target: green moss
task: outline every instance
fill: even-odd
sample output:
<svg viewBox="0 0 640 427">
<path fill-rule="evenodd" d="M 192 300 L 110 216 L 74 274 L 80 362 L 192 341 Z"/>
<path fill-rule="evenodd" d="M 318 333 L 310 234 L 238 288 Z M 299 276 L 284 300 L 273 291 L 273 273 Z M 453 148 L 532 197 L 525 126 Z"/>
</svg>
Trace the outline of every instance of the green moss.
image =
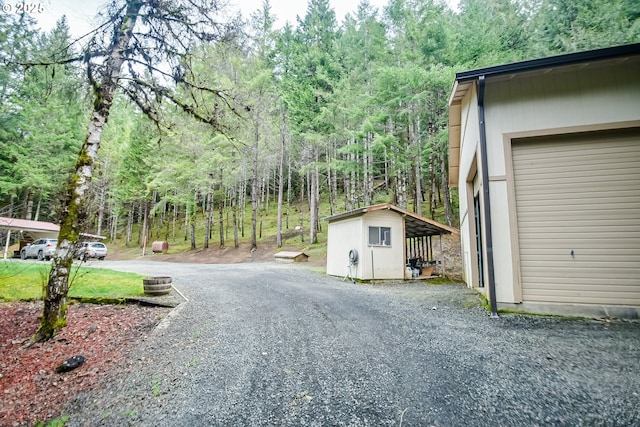
<svg viewBox="0 0 640 427">
<path fill-rule="evenodd" d="M 60 318 L 56 320 L 53 325 L 53 330 L 56 331 L 66 326 L 67 324 L 66 318 Z"/>
</svg>

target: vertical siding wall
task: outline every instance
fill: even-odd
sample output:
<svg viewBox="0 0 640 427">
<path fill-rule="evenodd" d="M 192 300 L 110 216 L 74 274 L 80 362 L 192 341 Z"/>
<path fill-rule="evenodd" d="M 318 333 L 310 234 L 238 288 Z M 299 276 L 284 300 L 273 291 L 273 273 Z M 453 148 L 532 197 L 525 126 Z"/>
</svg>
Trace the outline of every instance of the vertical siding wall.
<svg viewBox="0 0 640 427">
<path fill-rule="evenodd" d="M 348 255 L 350 250 L 355 249 L 360 253 L 362 252 L 362 242 L 363 238 L 362 233 L 362 217 L 357 217 L 338 221 L 330 222 L 328 226 L 327 261 L 327 274 L 337 276 L 346 276 L 349 268 L 349 262 Z M 351 272 L 353 278 L 360 278 L 359 274 L 361 269 L 360 265 L 355 265 Z"/>
<path fill-rule="evenodd" d="M 381 210 L 367 213 L 361 216 L 330 222 L 328 228 L 327 261 L 327 274 L 337 276 L 347 276 L 349 264 L 348 255 L 350 250 L 357 249 L 359 256 L 358 264 L 351 271 L 352 277 L 360 280 L 383 279 L 403 279 L 405 270 L 404 251 L 404 241 L 403 218 L 396 212 L 385 210 Z M 391 229 L 391 247 L 375 246 L 368 246 L 368 226 L 387 227 Z"/>
<path fill-rule="evenodd" d="M 476 86 L 473 86 L 466 95 L 461 104 L 461 144 L 459 186 L 460 230 L 465 282 L 470 286 L 478 286 L 474 281 L 474 270 L 477 266 L 475 250 L 474 214 L 473 201 L 474 194 L 473 181 L 474 175 L 472 171 L 477 169 L 480 175 L 477 163 L 479 156 L 479 134 Z"/>
<path fill-rule="evenodd" d="M 404 257 L 404 244 L 403 221 L 401 216 L 396 212 L 385 210 L 380 210 L 367 213 L 363 217 L 364 248 L 360 255 L 363 279 L 403 279 L 405 270 Z M 391 227 L 391 247 L 373 246 L 368 246 L 368 226 L 385 227 Z"/>
<path fill-rule="evenodd" d="M 517 264 L 517 254 L 513 205 L 509 200 L 510 188 L 512 184 L 510 147 L 505 147 L 513 137 L 552 135 L 611 128 L 628 125 L 633 122 L 640 123 L 640 64 L 638 60 L 619 61 L 615 60 L 586 67 L 569 67 L 562 71 L 523 73 L 511 78 L 491 78 L 487 80 L 485 102 L 485 110 L 490 184 L 492 225 L 493 230 L 496 288 L 498 302 L 515 303 L 521 302 L 519 268 Z M 462 102 L 461 133 L 461 153 L 459 182 L 460 196 L 461 233 L 463 248 L 470 248 L 473 206 L 469 206 L 469 198 L 466 185 L 478 151 L 477 93 L 471 89 Z M 469 278 L 472 254 L 465 249 L 465 264 Z"/>
</svg>

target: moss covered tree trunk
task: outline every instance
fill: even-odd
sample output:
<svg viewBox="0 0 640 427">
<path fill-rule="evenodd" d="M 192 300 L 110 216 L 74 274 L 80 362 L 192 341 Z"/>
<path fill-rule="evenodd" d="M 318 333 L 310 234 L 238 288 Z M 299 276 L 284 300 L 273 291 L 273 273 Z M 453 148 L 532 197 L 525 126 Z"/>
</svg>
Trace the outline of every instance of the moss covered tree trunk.
<svg viewBox="0 0 640 427">
<path fill-rule="evenodd" d="M 103 131 L 107 121 L 123 63 L 126 58 L 126 50 L 132 38 L 132 31 L 143 3 L 142 1 L 130 0 L 122 17 L 118 29 L 115 33 L 106 58 L 104 75 L 99 83 L 93 81 L 95 101 L 94 106 L 86 137 L 75 167 L 75 172 L 67 185 L 65 198 L 60 220 L 60 228 L 56 253 L 53 258 L 52 266 L 44 293 L 44 308 L 39 329 L 31 340 L 35 342 L 50 339 L 61 328 L 66 325 L 67 299 L 69 288 L 69 275 L 78 238 L 86 216 L 85 209 L 87 195 Z M 115 23 L 119 17 L 113 17 Z"/>
</svg>

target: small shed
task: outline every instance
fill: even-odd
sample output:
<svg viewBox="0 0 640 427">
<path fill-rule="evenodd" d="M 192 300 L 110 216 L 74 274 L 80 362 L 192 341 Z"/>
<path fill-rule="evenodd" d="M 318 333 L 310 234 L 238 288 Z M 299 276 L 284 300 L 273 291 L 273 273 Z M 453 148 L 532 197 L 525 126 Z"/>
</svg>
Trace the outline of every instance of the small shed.
<svg viewBox="0 0 640 427">
<path fill-rule="evenodd" d="M 386 203 L 361 208 L 326 218 L 328 222 L 327 263 L 327 274 L 362 280 L 385 279 L 402 279 L 406 277 L 407 267 L 419 270 L 423 268 L 428 271 L 430 267 L 441 261 L 434 259 L 432 237 L 459 232 L 454 228 L 444 225 L 401 208 L 392 204 Z"/>
<path fill-rule="evenodd" d="M 282 251 L 274 254 L 274 259 L 278 262 L 288 263 L 303 262 L 307 262 L 309 257 L 304 252 L 288 251 Z"/>
</svg>

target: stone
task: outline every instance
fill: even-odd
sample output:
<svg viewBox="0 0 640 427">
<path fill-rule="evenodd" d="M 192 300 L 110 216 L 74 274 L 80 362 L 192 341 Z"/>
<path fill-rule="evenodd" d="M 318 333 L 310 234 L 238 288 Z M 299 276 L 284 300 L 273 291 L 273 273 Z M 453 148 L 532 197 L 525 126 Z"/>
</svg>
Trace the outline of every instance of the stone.
<svg viewBox="0 0 640 427">
<path fill-rule="evenodd" d="M 56 373 L 61 373 L 68 372 L 77 368 L 82 365 L 85 361 L 84 356 L 80 355 L 76 355 L 66 360 L 59 365 L 56 369 Z"/>
</svg>

